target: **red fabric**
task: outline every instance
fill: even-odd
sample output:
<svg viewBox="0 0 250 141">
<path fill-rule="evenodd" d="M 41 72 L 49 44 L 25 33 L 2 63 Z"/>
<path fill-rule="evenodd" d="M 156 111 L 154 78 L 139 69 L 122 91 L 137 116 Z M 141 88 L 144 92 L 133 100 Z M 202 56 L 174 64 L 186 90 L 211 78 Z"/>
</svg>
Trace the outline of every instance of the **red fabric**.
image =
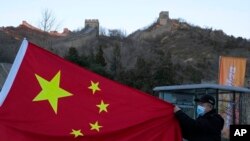
<svg viewBox="0 0 250 141">
<path fill-rule="evenodd" d="M 173 105 L 162 101 L 154 97 L 132 88 L 125 86 L 70 63 L 55 55 L 31 43 L 29 43 L 23 60 L 7 97 L 0 109 L 0 141 L 181 141 L 180 129 L 178 123 L 173 114 Z M 32 101 L 42 89 L 35 75 L 36 74 L 49 81 L 60 71 L 61 72 L 60 83 L 60 88 L 70 92 L 73 96 L 58 98 L 58 109 L 56 114 L 47 100 L 41 101 Z M 94 95 L 91 89 L 87 88 L 91 85 L 91 81 L 95 82 L 99 82 L 99 87 L 102 91 L 97 91 Z M 97 106 L 102 99 L 108 105 L 107 112 L 104 111 L 100 113 Z M 90 124 L 97 121 L 102 127 L 99 131 L 91 130 Z M 71 133 L 72 129 L 79 130 L 85 135 L 75 137 Z"/>
</svg>

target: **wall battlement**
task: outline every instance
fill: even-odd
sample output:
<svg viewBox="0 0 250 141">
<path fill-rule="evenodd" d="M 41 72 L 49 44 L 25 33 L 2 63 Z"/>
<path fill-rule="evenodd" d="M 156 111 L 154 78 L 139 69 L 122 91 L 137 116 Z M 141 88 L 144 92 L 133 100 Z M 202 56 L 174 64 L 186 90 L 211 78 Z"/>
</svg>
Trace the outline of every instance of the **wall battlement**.
<svg viewBox="0 0 250 141">
<path fill-rule="evenodd" d="M 86 19 L 85 22 L 85 27 L 90 27 L 99 29 L 99 20 L 97 19 Z"/>
<path fill-rule="evenodd" d="M 61 33 L 60 33 L 57 31 L 53 31 L 47 32 L 51 35 L 58 36 L 66 36 L 71 32 L 68 28 L 64 28 L 63 32 Z M 24 26 L 29 28 L 33 30 L 34 30 L 41 32 L 45 32 L 40 29 L 30 24 L 26 21 L 24 21 L 26 20 L 22 21 L 21 26 Z"/>
</svg>

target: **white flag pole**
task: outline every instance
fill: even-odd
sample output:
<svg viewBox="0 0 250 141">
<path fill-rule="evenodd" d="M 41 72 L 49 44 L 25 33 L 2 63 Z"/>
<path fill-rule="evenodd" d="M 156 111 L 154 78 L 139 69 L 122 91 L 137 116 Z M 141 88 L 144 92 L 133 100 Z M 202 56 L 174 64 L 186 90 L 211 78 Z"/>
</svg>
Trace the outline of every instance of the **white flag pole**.
<svg viewBox="0 0 250 141">
<path fill-rule="evenodd" d="M 0 105 L 1 107 L 8 94 L 15 78 L 20 67 L 22 61 L 26 52 L 28 46 L 28 42 L 25 37 L 24 40 L 23 40 L 20 48 L 15 58 L 14 62 L 8 75 L 6 80 L 0 93 Z"/>
</svg>

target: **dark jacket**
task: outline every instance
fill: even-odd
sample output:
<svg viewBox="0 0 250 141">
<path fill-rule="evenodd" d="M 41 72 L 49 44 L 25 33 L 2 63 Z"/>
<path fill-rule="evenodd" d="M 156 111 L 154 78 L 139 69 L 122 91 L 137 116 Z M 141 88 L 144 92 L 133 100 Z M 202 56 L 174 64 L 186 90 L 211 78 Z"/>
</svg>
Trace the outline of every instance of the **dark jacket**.
<svg viewBox="0 0 250 141">
<path fill-rule="evenodd" d="M 175 114 L 177 118 L 179 121 L 182 131 L 183 137 L 189 141 L 220 141 L 221 139 L 221 130 L 222 130 L 224 125 L 224 121 L 222 117 L 218 114 L 217 114 L 215 110 L 213 110 L 209 112 L 204 115 L 199 117 L 195 120 L 191 118 L 182 111 L 180 110 L 175 113 Z"/>
</svg>

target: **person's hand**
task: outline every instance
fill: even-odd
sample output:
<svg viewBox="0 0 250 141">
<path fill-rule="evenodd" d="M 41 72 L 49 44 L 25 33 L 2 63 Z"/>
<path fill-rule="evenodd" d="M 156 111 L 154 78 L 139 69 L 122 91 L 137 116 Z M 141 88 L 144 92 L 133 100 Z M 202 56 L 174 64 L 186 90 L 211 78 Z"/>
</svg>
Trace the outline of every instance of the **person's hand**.
<svg viewBox="0 0 250 141">
<path fill-rule="evenodd" d="M 174 111 L 175 113 L 180 110 L 182 110 L 177 106 L 175 104 Z"/>
</svg>

